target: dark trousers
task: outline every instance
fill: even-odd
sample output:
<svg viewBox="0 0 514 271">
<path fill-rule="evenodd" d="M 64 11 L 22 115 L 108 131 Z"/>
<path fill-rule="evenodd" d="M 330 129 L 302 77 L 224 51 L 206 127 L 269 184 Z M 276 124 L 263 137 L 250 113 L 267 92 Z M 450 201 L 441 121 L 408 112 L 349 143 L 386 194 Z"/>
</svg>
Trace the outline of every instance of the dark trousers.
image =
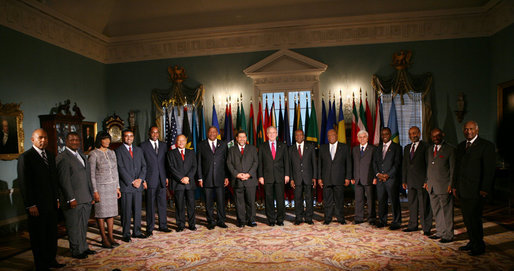
<svg viewBox="0 0 514 271">
<path fill-rule="evenodd" d="M 217 214 L 218 218 L 217 223 L 220 224 L 224 223 L 226 218 L 225 207 L 225 200 L 224 195 L 225 193 L 223 185 L 222 187 L 204 187 L 205 193 L 206 212 L 206 216 L 208 224 L 215 224 L 216 221 L 214 217 L 214 200 L 216 200 L 217 210 Z"/>
<path fill-rule="evenodd" d="M 121 206 L 122 212 L 121 217 L 122 231 L 123 237 L 130 237 L 131 220 L 133 216 L 133 220 L 134 226 L 132 231 L 134 236 L 141 235 L 141 220 L 142 198 L 142 191 L 136 192 L 122 192 L 121 199 Z"/>
<path fill-rule="evenodd" d="M 377 186 L 378 210 L 378 216 L 381 223 L 387 224 L 388 208 L 388 200 L 392 201 L 391 202 L 393 218 L 392 224 L 399 226 L 401 225 L 401 208 L 399 200 L 399 183 L 394 179 L 389 179 L 385 182 L 378 181 Z"/>
<path fill-rule="evenodd" d="M 57 248 L 57 211 L 53 210 L 45 212 L 40 211 L 39 216 L 35 217 L 28 214 L 28 228 L 30 239 L 31 248 L 33 253 L 36 270 L 48 270 L 49 266 L 57 260 L 55 260 Z"/>
<path fill-rule="evenodd" d="M 175 195 L 176 217 L 177 225 L 180 229 L 185 227 L 185 210 L 187 206 L 188 226 L 190 227 L 195 226 L 195 190 L 189 189 L 191 190 L 175 190 Z"/>
<path fill-rule="evenodd" d="M 364 210 L 365 198 L 367 203 L 368 209 L 368 217 L 367 215 L 368 222 L 372 222 L 376 221 L 376 212 L 375 201 L 376 203 L 375 194 L 375 185 L 363 185 L 360 183 L 355 183 L 355 221 L 364 221 Z"/>
<path fill-rule="evenodd" d="M 328 186 L 323 186 L 323 198 L 324 214 L 325 212 L 324 218 L 325 222 L 330 222 L 334 216 L 336 217 L 339 222 L 345 221 L 344 214 L 344 186 L 339 186 L 332 185 Z"/>
<path fill-rule="evenodd" d="M 265 191 L 265 210 L 266 216 L 268 220 L 268 223 L 282 223 L 285 218 L 285 205 L 284 194 L 285 184 L 283 180 L 281 181 L 276 181 L 272 183 L 265 183 L 264 187 Z M 276 200 L 277 211 L 275 212 L 274 200 Z"/>
<path fill-rule="evenodd" d="M 313 191 L 312 185 L 308 185 L 304 183 L 299 183 L 295 185 L 294 193 L 295 207 L 295 211 L 296 221 L 301 221 L 305 218 L 305 221 L 312 221 L 313 213 L 313 200 L 312 189 Z M 304 200 L 306 205 L 304 210 Z"/>
<path fill-rule="evenodd" d="M 468 236 L 472 250 L 473 251 L 481 251 L 485 249 L 485 244 L 483 240 L 483 226 L 482 221 L 483 203 L 483 199 L 468 199 L 460 198 L 461 207 L 464 223 L 466 227 Z"/>
<path fill-rule="evenodd" d="M 157 187 L 155 188 L 148 188 L 146 194 L 146 220 L 147 224 L 146 229 L 147 232 L 152 232 L 155 227 L 155 213 L 157 208 L 158 217 L 159 225 L 159 230 L 167 229 L 167 206 L 166 197 L 167 187 Z"/>
<path fill-rule="evenodd" d="M 87 238 L 88 221 L 91 213 L 91 203 L 83 203 L 79 204 L 74 208 L 65 209 L 64 211 L 65 223 L 67 231 L 69 242 L 70 249 L 73 256 L 77 256 L 84 253 L 88 249 Z"/>
<path fill-rule="evenodd" d="M 428 192 L 422 187 L 415 188 L 413 187 L 409 187 L 408 192 L 408 197 L 409 211 L 410 215 L 408 227 L 410 229 L 418 229 L 418 217 L 424 232 L 428 232 L 431 230 L 432 226 L 433 215 Z"/>
<path fill-rule="evenodd" d="M 245 187 L 241 187 L 235 188 L 235 199 L 236 209 L 237 221 L 243 225 L 249 222 L 255 222 L 256 211 L 255 202 L 256 190 L 256 186 L 251 186 Z"/>
</svg>

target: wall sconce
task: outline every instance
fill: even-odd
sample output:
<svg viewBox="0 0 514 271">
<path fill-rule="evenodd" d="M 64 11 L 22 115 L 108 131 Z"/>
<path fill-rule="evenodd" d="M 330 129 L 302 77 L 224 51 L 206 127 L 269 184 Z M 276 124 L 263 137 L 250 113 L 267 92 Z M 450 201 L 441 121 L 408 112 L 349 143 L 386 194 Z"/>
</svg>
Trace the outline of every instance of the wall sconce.
<svg viewBox="0 0 514 271">
<path fill-rule="evenodd" d="M 462 92 L 458 94 L 457 101 L 457 109 L 455 112 L 457 119 L 457 120 L 460 124 L 463 120 L 465 112 L 466 113 L 465 109 L 465 105 L 464 92 L 463 94 Z"/>
</svg>

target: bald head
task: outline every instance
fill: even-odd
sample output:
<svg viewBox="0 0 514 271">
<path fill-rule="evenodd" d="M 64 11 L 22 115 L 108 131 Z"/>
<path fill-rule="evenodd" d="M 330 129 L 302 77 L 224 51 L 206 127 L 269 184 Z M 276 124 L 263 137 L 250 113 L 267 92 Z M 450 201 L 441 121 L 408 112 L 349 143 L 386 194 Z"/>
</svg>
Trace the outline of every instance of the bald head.
<svg viewBox="0 0 514 271">
<path fill-rule="evenodd" d="M 183 149 L 186 147 L 187 141 L 187 137 L 185 135 L 181 134 L 182 135 L 178 135 L 176 139 L 176 143 L 178 148 Z"/>
<path fill-rule="evenodd" d="M 34 131 L 32 134 L 31 140 L 34 146 L 40 149 L 44 149 L 47 147 L 48 143 L 48 137 L 46 131 L 43 129 L 40 128 L 35 130 Z"/>
</svg>

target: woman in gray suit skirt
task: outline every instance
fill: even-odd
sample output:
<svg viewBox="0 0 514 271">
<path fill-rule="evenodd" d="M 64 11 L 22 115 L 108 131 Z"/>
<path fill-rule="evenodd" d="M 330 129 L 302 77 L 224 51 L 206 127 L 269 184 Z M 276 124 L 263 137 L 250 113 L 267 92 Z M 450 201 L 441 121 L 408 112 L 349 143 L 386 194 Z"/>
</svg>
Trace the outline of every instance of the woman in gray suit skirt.
<svg viewBox="0 0 514 271">
<path fill-rule="evenodd" d="M 102 247 L 107 248 L 112 248 L 119 245 L 113 238 L 113 227 L 114 217 L 118 215 L 118 204 L 117 199 L 121 198 L 118 175 L 116 156 L 114 151 L 110 150 L 109 146 L 111 142 L 111 137 L 107 132 L 102 131 L 97 134 L 95 142 L 95 149 L 89 153 L 88 161 L 91 169 L 91 180 L 94 191 L 95 209 L 95 215 L 102 239 Z M 105 230 L 105 222 L 107 222 L 107 236 Z"/>
</svg>

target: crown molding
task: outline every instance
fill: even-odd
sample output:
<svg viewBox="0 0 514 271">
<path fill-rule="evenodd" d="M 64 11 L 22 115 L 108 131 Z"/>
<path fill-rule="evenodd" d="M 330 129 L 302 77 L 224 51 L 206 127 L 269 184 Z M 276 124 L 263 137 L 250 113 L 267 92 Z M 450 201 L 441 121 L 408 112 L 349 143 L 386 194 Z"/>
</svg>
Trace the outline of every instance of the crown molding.
<svg viewBox="0 0 514 271">
<path fill-rule="evenodd" d="M 103 63 L 116 63 L 196 56 L 239 53 L 294 48 L 303 48 L 382 43 L 478 37 L 490 36 L 514 22 L 514 1 L 506 0 L 494 0 L 481 7 L 420 12 L 382 14 L 376 15 L 317 19 L 300 21 L 276 22 L 257 24 L 203 29 L 118 37 L 108 37 L 84 26 L 49 9 L 44 5 L 32 0 L 0 0 L 0 24 L 55 45 Z"/>
</svg>

